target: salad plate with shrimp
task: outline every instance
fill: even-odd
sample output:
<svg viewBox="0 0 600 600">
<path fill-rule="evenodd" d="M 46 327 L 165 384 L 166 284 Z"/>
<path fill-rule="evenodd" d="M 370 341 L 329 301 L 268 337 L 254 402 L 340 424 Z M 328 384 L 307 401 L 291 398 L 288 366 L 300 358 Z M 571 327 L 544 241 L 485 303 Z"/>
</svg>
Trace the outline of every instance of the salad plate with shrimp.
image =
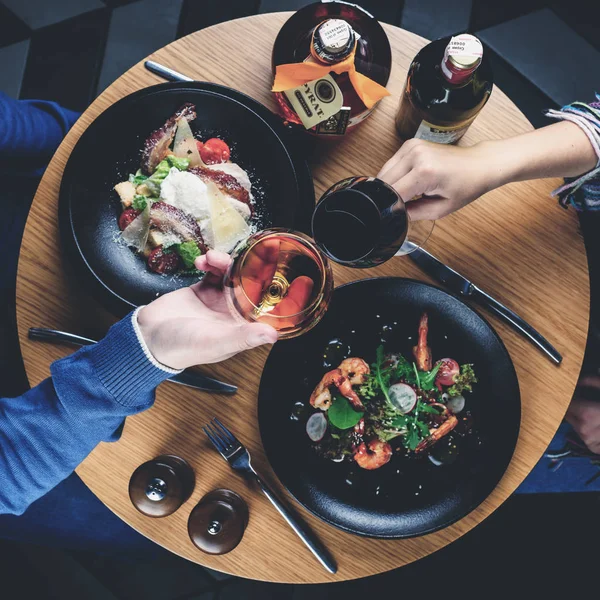
<svg viewBox="0 0 600 600">
<path fill-rule="evenodd" d="M 81 135 L 65 167 L 59 198 L 59 224 L 64 250 L 81 286 L 118 316 L 167 292 L 189 285 L 203 276 L 194 266 L 195 259 L 212 248 L 227 253 L 254 231 L 270 227 L 307 230 L 314 201 L 314 187 L 306 160 L 279 119 L 263 105 L 235 90 L 207 82 L 171 82 L 142 89 L 114 103 L 98 116 Z"/>
<path fill-rule="evenodd" d="M 266 363 L 259 394 L 259 423 L 267 456 L 283 484 L 305 506 L 330 524 L 355 533 L 377 537 L 407 537 L 431 532 L 462 518 L 488 495 L 504 473 L 515 447 L 520 421 L 520 399 L 515 370 L 502 343 L 489 324 L 461 300 L 436 287 L 412 280 L 389 278 L 355 282 L 336 289 L 327 315 L 312 333 L 275 345 Z"/>
</svg>

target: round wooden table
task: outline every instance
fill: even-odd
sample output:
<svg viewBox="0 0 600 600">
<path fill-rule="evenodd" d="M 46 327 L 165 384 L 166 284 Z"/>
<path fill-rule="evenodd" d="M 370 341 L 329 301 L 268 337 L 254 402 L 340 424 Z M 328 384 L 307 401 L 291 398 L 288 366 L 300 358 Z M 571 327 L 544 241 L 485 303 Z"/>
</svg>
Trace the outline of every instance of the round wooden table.
<svg viewBox="0 0 600 600">
<path fill-rule="evenodd" d="M 269 350 L 264 347 L 203 370 L 240 387 L 236 396 L 213 395 L 166 383 L 159 387 L 154 408 L 128 420 L 120 442 L 100 444 L 77 470 L 84 482 L 113 511 L 135 529 L 171 551 L 210 568 L 244 577 L 279 582 L 327 582 L 358 578 L 400 567 L 438 550 L 474 527 L 505 501 L 535 465 L 552 438 L 569 404 L 581 366 L 588 331 L 589 287 L 586 255 L 574 212 L 561 210 L 548 194 L 560 182 L 547 180 L 510 185 L 489 194 L 458 213 L 439 221 L 427 247 L 521 315 L 548 338 L 565 356 L 559 368 L 502 322 L 484 311 L 506 345 L 518 372 L 522 401 L 521 431 L 516 451 L 506 474 L 489 498 L 469 515 L 445 530 L 411 540 L 379 540 L 357 537 L 324 524 L 288 498 L 333 553 L 339 565 L 338 574 L 330 575 L 320 566 L 258 490 L 248 486 L 208 444 L 200 428 L 214 415 L 224 420 L 250 449 L 256 467 L 286 497 L 264 457 L 256 420 L 257 394 L 261 370 Z M 50 363 L 69 354 L 73 349 L 28 341 L 27 332 L 30 326 L 45 326 L 100 338 L 114 319 L 78 288 L 78 282 L 68 278 L 58 252 L 57 201 L 62 172 L 73 146 L 87 126 L 106 108 L 130 92 L 161 82 L 139 63 L 116 81 L 89 107 L 58 149 L 38 189 L 27 224 L 20 256 L 17 292 L 17 314 L 22 353 L 31 386 L 48 377 Z M 278 30 L 290 13 L 277 13 L 231 21 L 194 33 L 156 52 L 151 58 L 194 78 L 220 83 L 245 92 L 272 108 L 270 52 Z M 384 25 L 393 49 L 393 72 L 388 86 L 391 94 L 357 131 L 339 143 L 322 145 L 312 162 L 317 197 L 335 181 L 354 174 L 374 175 L 400 145 L 392 122 L 410 61 L 427 40 L 393 26 Z M 191 499 L 174 514 L 164 519 L 151 519 L 137 512 L 128 500 L 128 481 L 136 466 L 164 452 L 184 456 L 196 470 L 197 484 Z M 185 526 L 190 512 L 205 492 L 223 486 L 239 492 L 249 503 L 250 522 L 241 545 L 225 556 L 210 556 L 200 552 L 190 543 Z M 511 101 L 496 87 L 489 102 L 461 143 L 467 146 L 484 139 L 507 137 L 533 128 Z M 379 268 L 365 271 L 333 267 L 337 285 L 364 277 L 393 276 L 429 279 L 406 258 L 395 258 Z"/>
</svg>

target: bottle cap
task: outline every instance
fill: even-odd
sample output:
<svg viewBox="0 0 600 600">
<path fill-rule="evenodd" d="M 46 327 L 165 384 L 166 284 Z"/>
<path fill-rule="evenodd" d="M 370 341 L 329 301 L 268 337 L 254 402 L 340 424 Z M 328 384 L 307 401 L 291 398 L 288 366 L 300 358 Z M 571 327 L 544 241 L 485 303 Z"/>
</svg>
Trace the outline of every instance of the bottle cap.
<svg viewBox="0 0 600 600">
<path fill-rule="evenodd" d="M 180 457 L 169 455 L 162 455 L 137 467 L 130 480 L 129 487 L 129 493 L 131 501 L 137 510 L 150 517 L 165 517 L 175 512 L 189 497 L 193 490 L 195 481 L 194 472 L 188 463 Z"/>
<path fill-rule="evenodd" d="M 356 37 L 353 29 L 346 21 L 339 19 L 329 19 L 316 26 L 313 36 L 311 52 L 315 58 L 327 63 L 334 63 L 339 62 L 348 57 L 354 48 Z"/>
<path fill-rule="evenodd" d="M 481 61 L 483 53 L 483 47 L 479 39 L 472 35 L 468 34 L 462 34 L 457 36 L 453 36 L 447 46 L 445 52 L 445 60 L 450 59 L 453 64 L 460 68 L 467 69 L 471 69 L 476 66 L 478 66 Z"/>
<path fill-rule="evenodd" d="M 470 74 L 474 72 L 481 62 L 483 54 L 483 47 L 479 39 L 472 35 L 468 34 L 461 34 L 457 36 L 453 36 L 446 47 L 442 64 L 442 70 L 447 79 L 453 83 L 460 83 L 466 79 Z"/>
<path fill-rule="evenodd" d="M 218 555 L 227 553 L 232 550 L 240 543 L 248 522 L 248 507 L 244 500 L 235 492 L 225 489 L 216 489 L 205 495 L 191 512 L 188 522 L 188 533 L 193 544 L 202 551 L 208 554 Z"/>
</svg>

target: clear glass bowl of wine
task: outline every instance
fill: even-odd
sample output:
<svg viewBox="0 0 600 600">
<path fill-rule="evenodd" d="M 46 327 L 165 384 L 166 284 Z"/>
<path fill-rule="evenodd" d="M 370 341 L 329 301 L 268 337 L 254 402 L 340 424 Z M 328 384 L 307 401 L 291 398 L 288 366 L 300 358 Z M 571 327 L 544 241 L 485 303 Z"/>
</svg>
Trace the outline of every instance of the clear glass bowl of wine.
<svg viewBox="0 0 600 600">
<path fill-rule="evenodd" d="M 237 246 L 232 255 L 232 263 L 224 279 L 224 289 L 230 311 L 242 320 L 269 324 L 279 332 L 280 339 L 291 338 L 306 332 L 316 325 L 326 312 L 333 291 L 333 276 L 328 260 L 309 237 L 301 233 L 287 229 L 271 228 L 256 233 Z"/>
</svg>

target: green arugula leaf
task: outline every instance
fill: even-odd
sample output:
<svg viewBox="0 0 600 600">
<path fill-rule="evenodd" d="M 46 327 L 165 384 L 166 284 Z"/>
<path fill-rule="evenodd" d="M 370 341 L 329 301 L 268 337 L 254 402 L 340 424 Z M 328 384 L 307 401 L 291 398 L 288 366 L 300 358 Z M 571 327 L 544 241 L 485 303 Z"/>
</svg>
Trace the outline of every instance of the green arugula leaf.
<svg viewBox="0 0 600 600">
<path fill-rule="evenodd" d="M 388 392 L 390 377 L 390 373 L 389 369 L 383 369 L 384 355 L 384 348 L 382 344 L 377 348 L 376 355 L 376 363 L 373 365 L 377 381 L 384 396 L 389 405 L 393 407 Z"/>
<path fill-rule="evenodd" d="M 427 413 L 432 414 L 437 414 L 437 415 L 441 414 L 441 412 L 439 408 L 435 406 L 432 406 L 428 404 L 421 402 L 419 406 L 419 412 Z"/>
<path fill-rule="evenodd" d="M 413 423 L 408 429 L 407 433 L 405 436 L 403 441 L 405 445 L 409 450 L 414 451 L 421 439 L 416 426 Z"/>
<path fill-rule="evenodd" d="M 421 388 L 421 384 L 420 379 L 419 372 L 415 363 L 413 361 L 412 365 L 414 370 L 414 372 L 416 379 L 416 384 L 418 388 Z"/>
<path fill-rule="evenodd" d="M 420 389 L 427 391 L 431 390 L 435 388 L 435 381 L 436 377 L 441 365 L 439 362 L 432 370 L 427 372 L 423 372 L 419 371 Z"/>
<path fill-rule="evenodd" d="M 355 426 L 361 419 L 364 413 L 360 412 L 354 410 L 346 398 L 336 395 L 330 407 L 326 413 L 331 424 L 337 428 L 343 430 L 349 429 Z"/>
</svg>

